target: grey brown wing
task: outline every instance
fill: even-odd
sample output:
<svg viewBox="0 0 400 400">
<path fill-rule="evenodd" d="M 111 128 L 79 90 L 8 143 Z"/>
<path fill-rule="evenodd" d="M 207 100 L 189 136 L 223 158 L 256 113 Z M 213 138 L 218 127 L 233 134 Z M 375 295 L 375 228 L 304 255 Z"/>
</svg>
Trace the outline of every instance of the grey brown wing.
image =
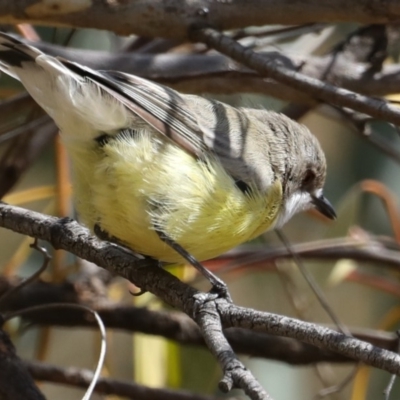
<svg viewBox="0 0 400 400">
<path fill-rule="evenodd" d="M 181 95 L 173 90 L 134 76 L 118 72 L 109 72 L 110 76 L 116 78 L 129 99 L 135 99 L 142 109 L 137 114 L 143 117 L 144 109 L 151 114 L 152 118 L 162 121 L 165 125 L 161 132 L 172 139 L 182 147 L 199 157 L 205 152 L 211 152 L 217 155 L 219 160 L 227 171 L 238 184 L 243 191 L 248 191 L 250 183 L 259 181 L 258 173 L 250 158 L 246 156 L 246 152 L 251 146 L 251 138 L 247 136 L 251 122 L 243 111 L 217 101 L 208 100 L 198 96 L 188 95 Z"/>
<path fill-rule="evenodd" d="M 202 158 L 211 152 L 217 155 L 221 163 L 234 180 L 244 182 L 246 186 L 258 180 L 253 163 L 246 161 L 245 154 L 249 147 L 250 140 L 247 136 L 250 121 L 242 111 L 217 101 L 207 100 L 201 97 L 192 95 L 182 95 L 174 90 L 136 76 L 114 71 L 105 71 L 98 72 L 69 61 L 61 60 L 62 63 L 76 73 L 90 80 L 121 102 L 135 114 L 159 132 L 169 138 L 194 156 Z"/>
<path fill-rule="evenodd" d="M 113 71 L 95 71 L 72 62 L 65 60 L 60 60 L 63 64 L 74 72 L 93 82 L 106 92 L 117 99 L 136 115 L 142 119 L 159 132 L 172 140 L 184 149 L 195 156 L 200 158 L 205 154 L 207 147 L 203 140 L 203 134 L 200 129 L 196 118 L 189 109 L 182 96 L 176 91 L 135 76 Z"/>
</svg>

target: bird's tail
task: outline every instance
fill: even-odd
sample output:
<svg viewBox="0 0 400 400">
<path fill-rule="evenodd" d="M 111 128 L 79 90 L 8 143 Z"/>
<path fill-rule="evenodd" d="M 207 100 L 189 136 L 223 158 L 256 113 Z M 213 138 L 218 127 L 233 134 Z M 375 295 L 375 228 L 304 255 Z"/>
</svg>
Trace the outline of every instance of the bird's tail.
<svg viewBox="0 0 400 400">
<path fill-rule="evenodd" d="M 17 70 L 23 68 L 26 63 L 32 63 L 34 64 L 37 57 L 43 54 L 41 51 L 24 43 L 20 40 L 9 35 L 0 32 L 0 70 L 13 77 L 16 79 L 20 80 Z"/>
<path fill-rule="evenodd" d="M 67 94 L 69 90 L 69 84 L 74 78 L 73 74 L 68 71 L 56 58 L 46 55 L 34 47 L 24 43 L 19 39 L 8 34 L 0 33 L 0 70 L 20 81 L 34 99 L 56 122 L 59 127 L 64 124 L 66 117 L 63 117 L 63 103 L 68 101 Z M 61 85 L 58 78 L 65 75 L 69 78 L 65 85 Z"/>
<path fill-rule="evenodd" d="M 52 117 L 62 132 L 65 142 L 84 142 L 88 143 L 103 132 L 113 132 L 128 126 L 131 120 L 131 115 L 123 104 L 108 93 L 104 93 L 100 84 L 95 82 L 96 72 L 57 57 L 50 56 L 12 36 L 0 32 L 0 70 L 14 77 L 19 80 L 37 103 Z"/>
</svg>

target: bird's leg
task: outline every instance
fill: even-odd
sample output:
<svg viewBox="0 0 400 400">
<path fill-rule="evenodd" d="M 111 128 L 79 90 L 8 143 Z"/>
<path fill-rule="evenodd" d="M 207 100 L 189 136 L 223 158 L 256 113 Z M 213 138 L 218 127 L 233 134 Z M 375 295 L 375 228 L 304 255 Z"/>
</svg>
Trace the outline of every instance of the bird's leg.
<svg viewBox="0 0 400 400">
<path fill-rule="evenodd" d="M 224 298 L 231 302 L 232 301 L 227 286 L 224 281 L 223 281 L 210 271 L 201 264 L 197 259 L 176 242 L 163 232 L 156 230 L 156 232 L 162 241 L 168 245 L 173 249 L 179 254 L 190 264 L 208 280 L 212 286 L 207 298 L 200 300 L 213 300 L 219 297 Z"/>
<path fill-rule="evenodd" d="M 125 248 L 127 248 L 124 244 L 124 243 L 114 236 L 110 235 L 107 231 L 103 230 L 99 225 L 100 224 L 95 224 L 93 230 L 96 236 L 97 237 L 101 240 L 106 241 L 113 243 L 114 243 Z M 139 291 L 135 293 L 130 290 L 129 289 L 129 293 L 133 296 L 138 297 L 148 292 L 146 291 L 148 290 L 139 289 Z M 150 257 L 144 256 L 142 257 L 146 258 Z"/>
</svg>

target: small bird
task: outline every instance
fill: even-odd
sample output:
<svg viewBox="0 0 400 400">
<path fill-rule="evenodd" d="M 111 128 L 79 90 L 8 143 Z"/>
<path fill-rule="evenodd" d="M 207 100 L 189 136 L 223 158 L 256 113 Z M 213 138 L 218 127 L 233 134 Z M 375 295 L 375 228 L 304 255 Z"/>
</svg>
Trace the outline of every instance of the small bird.
<svg viewBox="0 0 400 400">
<path fill-rule="evenodd" d="M 191 257 L 199 261 L 212 258 L 275 227 L 280 227 L 297 212 L 315 208 L 330 219 L 335 218 L 335 210 L 323 194 L 326 170 L 325 156 L 317 140 L 305 126 L 273 111 L 233 107 L 218 101 L 181 93 L 133 75 L 115 71 L 96 71 L 74 62 L 48 55 L 12 36 L 0 33 L 0 69 L 19 80 L 37 103 L 51 116 L 59 128 L 73 165 L 73 187 L 77 210 L 83 223 L 100 236 L 111 238 L 136 252 L 166 263 L 182 263 Z"/>
</svg>

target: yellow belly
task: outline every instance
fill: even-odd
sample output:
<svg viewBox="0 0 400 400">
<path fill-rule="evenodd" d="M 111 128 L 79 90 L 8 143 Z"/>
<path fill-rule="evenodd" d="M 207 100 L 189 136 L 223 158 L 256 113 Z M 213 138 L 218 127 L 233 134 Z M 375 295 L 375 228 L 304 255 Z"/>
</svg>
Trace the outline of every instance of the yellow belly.
<svg viewBox="0 0 400 400">
<path fill-rule="evenodd" d="M 74 188 L 77 208 L 83 222 L 91 229 L 97 224 L 110 235 L 117 238 L 134 251 L 169 263 L 182 263 L 182 259 L 177 253 L 159 239 L 155 227 L 176 241 L 199 260 L 212 258 L 238 245 L 255 237 L 273 226 L 280 209 L 282 198 L 282 189 L 279 182 L 275 182 L 266 194 L 262 194 L 253 187 L 249 196 L 238 189 L 233 180 L 225 171 L 217 160 L 211 156 L 206 162 L 197 160 L 175 145 L 161 138 L 155 139 L 153 134 L 141 133 L 135 136 L 111 141 L 99 150 L 95 145 L 90 149 L 67 143 L 74 167 Z"/>
</svg>

